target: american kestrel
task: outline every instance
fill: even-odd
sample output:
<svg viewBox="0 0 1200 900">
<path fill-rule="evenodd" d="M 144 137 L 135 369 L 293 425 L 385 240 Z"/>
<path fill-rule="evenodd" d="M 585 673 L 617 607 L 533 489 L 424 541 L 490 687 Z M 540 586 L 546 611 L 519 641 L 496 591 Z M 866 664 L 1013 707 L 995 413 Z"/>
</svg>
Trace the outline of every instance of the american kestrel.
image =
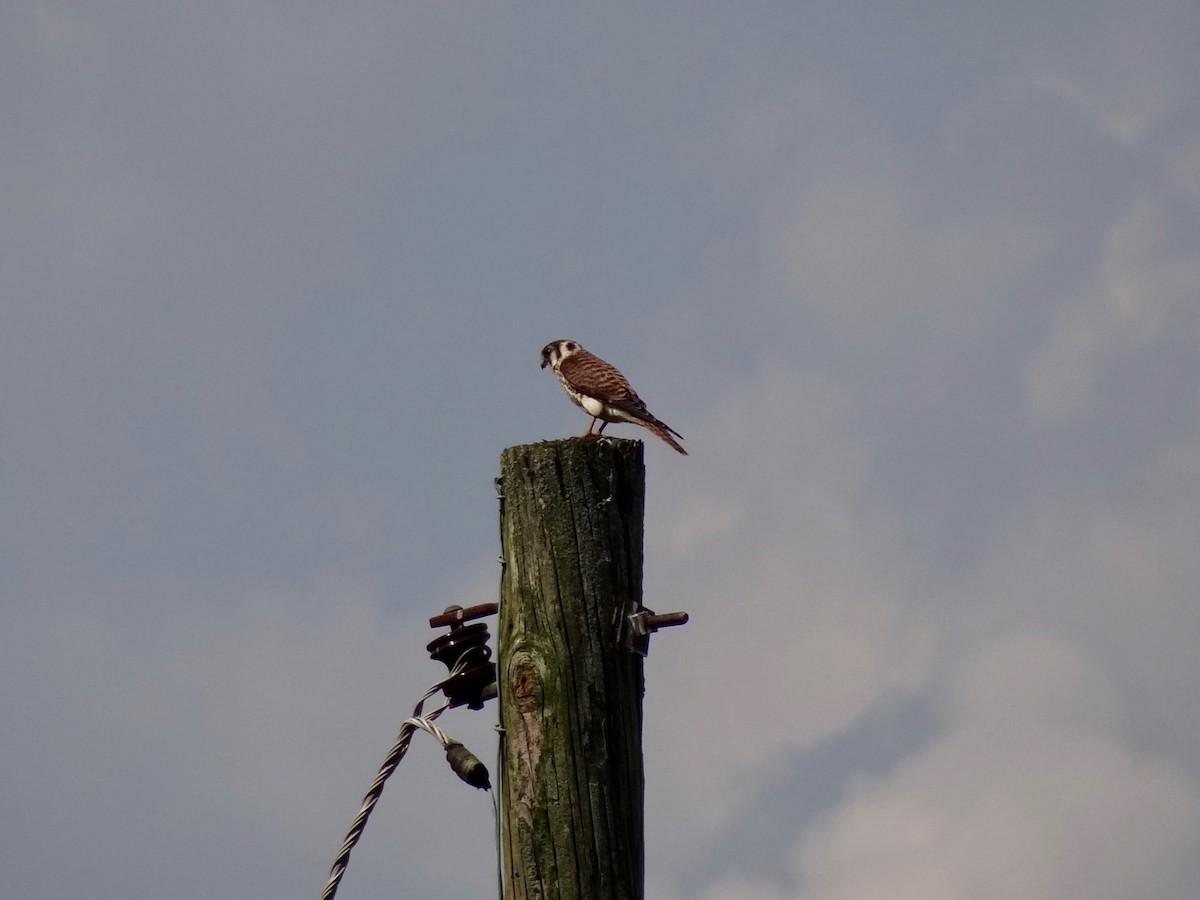
<svg viewBox="0 0 1200 900">
<path fill-rule="evenodd" d="M 617 421 L 633 423 L 647 428 L 684 456 L 688 453 L 672 436 L 683 437 L 652 415 L 624 376 L 613 366 L 588 351 L 573 340 L 559 339 L 548 344 L 541 350 L 541 369 L 550 366 L 570 399 L 592 417 L 584 437 L 590 436 L 597 420 L 603 420 L 596 434 L 601 434 L 608 422 Z"/>
</svg>

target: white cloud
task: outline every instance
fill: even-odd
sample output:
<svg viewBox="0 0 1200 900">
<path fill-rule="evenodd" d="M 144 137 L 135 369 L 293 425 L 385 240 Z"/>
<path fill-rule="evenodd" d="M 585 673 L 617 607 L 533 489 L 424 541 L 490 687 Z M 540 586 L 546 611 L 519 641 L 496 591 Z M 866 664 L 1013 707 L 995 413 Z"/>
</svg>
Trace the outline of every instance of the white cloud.
<svg viewBox="0 0 1200 900">
<path fill-rule="evenodd" d="M 1196 292 L 1200 279 L 1200 256 L 1182 254 L 1169 246 L 1170 224 L 1162 203 L 1147 194 L 1136 195 L 1122 215 L 1109 227 L 1095 279 L 1081 294 L 1061 305 L 1041 350 L 1026 374 L 1028 404 L 1035 418 L 1052 421 L 1067 416 L 1090 396 L 1097 374 L 1105 363 L 1123 353 L 1144 350 L 1182 327 L 1198 337 Z"/>
<path fill-rule="evenodd" d="M 975 306 L 986 295 L 989 288 L 1009 274 L 1023 272 L 1037 253 L 1042 239 L 1037 229 L 985 222 L 957 228 L 921 226 L 905 209 L 899 194 L 882 184 L 865 181 L 838 185 L 813 200 L 786 235 L 782 249 L 792 288 L 801 299 L 838 324 L 860 327 L 890 313 L 934 309 L 950 315 Z"/>
<path fill-rule="evenodd" d="M 771 760 L 844 730 L 885 699 L 913 691 L 923 683 L 932 654 L 932 634 L 907 610 L 905 562 L 895 525 L 863 503 L 864 448 L 846 434 L 841 397 L 826 382 L 772 369 L 754 387 L 725 397 L 705 423 L 690 428 L 697 451 L 682 465 L 662 471 L 648 501 L 653 519 L 677 523 L 673 533 L 651 520 L 647 604 L 657 609 L 684 608 L 694 617 L 680 637 L 671 632 L 655 639 L 650 665 L 656 693 L 671 700 L 646 723 L 659 760 L 670 760 L 669 769 L 655 774 L 669 779 L 690 827 L 717 824 L 737 801 L 759 788 Z M 686 644 L 686 651 L 663 672 L 654 661 L 670 654 L 675 640 Z M 672 799 L 671 814 L 677 828 L 681 809 Z"/>
<path fill-rule="evenodd" d="M 1200 197 L 1200 136 L 1185 144 L 1175 152 L 1171 165 L 1171 171 L 1176 185 L 1180 190 L 1194 198 Z"/>
<path fill-rule="evenodd" d="M 1195 829 L 1200 805 L 1194 786 L 1166 763 L 1134 754 L 1112 735 L 1091 725 L 1089 712 L 1104 681 L 1075 647 L 1046 637 L 1032 636 L 991 642 L 967 672 L 952 704 L 950 725 L 927 748 L 882 777 L 863 780 L 852 786 L 839 806 L 805 834 L 790 856 L 795 887 L 779 888 L 740 880 L 714 886 L 701 895 L 706 900 L 873 900 L 922 900 L 969 897 L 985 900 L 1090 900 L 1147 896 L 1184 896 L 1174 864 L 1180 851 L 1195 849 Z"/>
<path fill-rule="evenodd" d="M 1087 700 L 1079 695 L 1094 688 L 1095 678 L 1072 648 L 1041 637 L 991 645 L 967 678 L 956 723 L 935 745 L 878 784 L 859 786 L 825 825 L 807 836 L 798 858 L 807 898 L 977 897 L 981 900 L 1126 897 L 1139 896 L 1174 850 L 1192 841 L 1198 802 L 1193 788 L 1167 765 L 1135 757 L 1114 739 L 1080 724 L 1073 706 Z"/>
<path fill-rule="evenodd" d="M 1075 47 L 1057 47 L 1030 66 L 1023 76 L 1031 87 L 1065 99 L 1111 139 L 1125 145 L 1142 141 L 1170 117 L 1187 94 L 1187 83 L 1181 76 L 1193 51 L 1187 36 L 1199 25 L 1194 4 L 1171 2 L 1150 3 L 1111 3 L 1092 28 L 1086 29 Z"/>
<path fill-rule="evenodd" d="M 991 555 L 963 590 L 971 599 L 971 618 L 981 630 L 1009 629 L 1036 622 L 1082 640 L 1113 679 L 1113 687 L 1139 740 L 1155 747 L 1200 779 L 1200 694 L 1183 686 L 1200 683 L 1200 663 L 1194 649 L 1200 630 L 1200 559 L 1194 550 L 1200 543 L 1200 413 L 1195 411 L 1189 431 L 1174 440 L 1165 441 L 1133 482 L 1136 488 L 1117 492 L 1112 498 L 1069 496 L 1042 505 L 998 536 Z"/>
</svg>

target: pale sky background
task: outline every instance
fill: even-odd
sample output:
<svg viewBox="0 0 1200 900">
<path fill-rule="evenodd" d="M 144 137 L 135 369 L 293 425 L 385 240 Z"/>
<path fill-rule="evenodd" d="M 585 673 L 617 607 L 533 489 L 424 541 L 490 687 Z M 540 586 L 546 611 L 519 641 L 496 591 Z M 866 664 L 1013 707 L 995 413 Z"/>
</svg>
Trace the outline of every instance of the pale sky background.
<svg viewBox="0 0 1200 900">
<path fill-rule="evenodd" d="M 450 603 L 494 600 L 499 580 L 495 477 L 503 447 L 581 432 L 587 421 L 537 363 L 544 342 L 570 336 L 621 367 L 660 417 L 686 435 L 689 458 L 648 443 L 646 604 L 691 612 L 691 625 L 655 638 L 646 667 L 647 867 L 651 900 L 1192 900 L 1200 879 L 1200 6 L 1193 1 L 568 4 L 373 2 L 8 2 L 0 10 L 0 603 L 2 865 L 5 895 L 27 899 L 317 897 L 344 832 L 402 720 L 441 668 L 426 657 L 427 617 Z M 491 801 L 452 778 L 434 741 L 418 734 L 354 855 L 339 897 L 494 897 Z M 490 759 L 495 709 L 446 715 L 445 728 Z"/>
</svg>

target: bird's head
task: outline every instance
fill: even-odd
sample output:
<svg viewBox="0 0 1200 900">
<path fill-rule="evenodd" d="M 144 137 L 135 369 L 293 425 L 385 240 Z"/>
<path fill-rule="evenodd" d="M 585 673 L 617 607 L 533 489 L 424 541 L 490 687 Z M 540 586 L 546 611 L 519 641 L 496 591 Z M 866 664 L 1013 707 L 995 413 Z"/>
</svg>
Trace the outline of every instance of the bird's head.
<svg viewBox="0 0 1200 900">
<path fill-rule="evenodd" d="M 578 343 L 572 340 L 560 339 L 549 343 L 541 350 L 541 368 L 551 367 L 557 369 L 559 363 L 564 359 L 582 349 Z"/>
</svg>

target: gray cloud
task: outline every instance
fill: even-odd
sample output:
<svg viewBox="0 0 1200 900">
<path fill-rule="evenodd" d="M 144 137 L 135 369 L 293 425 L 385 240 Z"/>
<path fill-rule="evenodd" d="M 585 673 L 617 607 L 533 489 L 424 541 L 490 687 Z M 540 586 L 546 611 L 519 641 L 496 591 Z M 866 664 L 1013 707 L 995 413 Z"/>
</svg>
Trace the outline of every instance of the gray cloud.
<svg viewBox="0 0 1200 900">
<path fill-rule="evenodd" d="M 569 334 L 621 365 L 664 417 L 689 437 L 687 461 L 648 450 L 647 602 L 693 613 L 689 628 L 655 639 L 646 704 L 651 896 L 743 898 L 876 896 L 1187 897 L 1198 873 L 1196 663 L 1198 382 L 1195 10 L 1166 0 L 1149 4 L 817 6 L 736 11 L 720 6 L 602 12 L 357 3 L 330 9 L 222 3 L 186 10 L 141 4 L 11 4 L 0 28 L 0 266 L 5 274 L 0 406 L 0 666 L 6 722 L 0 775 L 13 832 L 4 852 L 10 890 L 22 896 L 291 896 L 318 889 L 355 806 L 413 699 L 436 677 L 420 620 L 449 602 L 488 599 L 496 590 L 494 473 L 502 446 L 575 433 L 574 415 L 535 363 L 542 342 Z M 451 780 L 433 747 L 414 745 L 355 856 L 343 895 L 477 896 L 492 886 L 491 809 Z M 446 719 L 470 743 L 491 744 L 488 714 Z M 739 854 L 770 828 L 752 867 Z"/>
</svg>

